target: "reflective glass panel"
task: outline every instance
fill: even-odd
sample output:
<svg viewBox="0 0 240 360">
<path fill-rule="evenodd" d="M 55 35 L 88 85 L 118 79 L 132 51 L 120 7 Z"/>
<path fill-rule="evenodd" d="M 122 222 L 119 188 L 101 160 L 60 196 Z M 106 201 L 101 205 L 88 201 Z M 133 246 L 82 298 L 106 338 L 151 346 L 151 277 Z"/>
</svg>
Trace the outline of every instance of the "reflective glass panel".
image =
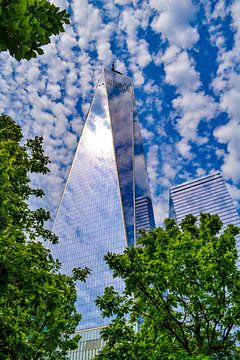
<svg viewBox="0 0 240 360">
<path fill-rule="evenodd" d="M 77 308 L 82 315 L 82 319 L 79 325 L 79 329 L 87 329 L 107 324 L 108 319 L 102 319 L 101 315 L 94 302 L 97 296 L 102 295 L 106 286 L 113 285 L 117 291 L 123 292 L 123 284 L 120 279 L 113 279 L 109 269 L 103 258 L 108 251 L 118 253 L 122 253 L 126 245 L 126 240 L 116 163 L 113 145 L 113 139 L 108 107 L 106 89 L 103 77 L 98 84 L 79 144 L 54 225 L 54 231 L 60 236 L 60 244 L 53 247 L 54 254 L 63 264 L 62 271 L 69 274 L 72 268 L 88 266 L 93 271 L 85 283 L 77 283 Z"/>
<path fill-rule="evenodd" d="M 219 172 L 214 174 L 173 187 L 170 191 L 170 212 L 169 216 L 175 218 L 178 223 L 188 214 L 193 214 L 194 216 L 198 216 L 202 213 L 208 213 L 217 214 L 220 218 L 223 224 L 223 229 L 229 224 L 233 224 L 240 227 L 240 220 L 232 199 L 228 191 L 222 175 Z M 240 236 L 236 236 L 236 245 L 240 257 Z M 240 268 L 240 259 L 238 262 Z"/>
<path fill-rule="evenodd" d="M 148 230 L 154 228 L 155 224 L 152 204 L 149 186 L 149 182 L 146 168 L 146 164 L 141 134 L 138 119 L 136 113 L 134 113 L 134 168 L 135 190 L 135 199 L 136 233 L 137 237 L 140 229 L 144 229 Z"/>
<path fill-rule="evenodd" d="M 133 170 L 133 99 L 132 80 L 129 78 L 113 72 L 105 70 L 105 75 L 108 98 L 109 109 L 112 129 L 116 160 L 118 171 L 119 183 L 121 195 L 126 232 L 129 246 L 134 244 L 135 231 L 134 226 L 134 193 Z"/>
<path fill-rule="evenodd" d="M 150 197 L 149 183 L 146 169 L 146 165 L 143 146 L 141 134 L 138 119 L 136 114 L 134 114 L 134 152 L 135 174 L 135 190 L 136 198 L 141 197 Z"/>
</svg>

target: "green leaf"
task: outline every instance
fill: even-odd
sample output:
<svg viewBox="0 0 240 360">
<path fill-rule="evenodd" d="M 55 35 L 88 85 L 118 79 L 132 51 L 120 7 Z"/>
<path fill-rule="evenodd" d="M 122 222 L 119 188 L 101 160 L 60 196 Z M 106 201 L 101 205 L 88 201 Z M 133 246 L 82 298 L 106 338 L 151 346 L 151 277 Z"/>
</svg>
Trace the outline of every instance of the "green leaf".
<svg viewBox="0 0 240 360">
<path fill-rule="evenodd" d="M 41 48 L 37 48 L 37 51 L 39 55 L 45 54 L 44 53 L 44 52 Z"/>
<path fill-rule="evenodd" d="M 0 118 L 0 222 L 0 347 L 0 359 L 64 359 L 68 350 L 76 348 L 79 337 L 74 337 L 74 331 L 80 320 L 80 315 L 76 313 L 75 303 L 76 299 L 75 276 L 83 281 L 88 273 L 88 269 L 77 269 L 74 277 L 60 274 L 60 264 L 43 245 L 42 241 L 57 242 L 57 236 L 43 226 L 50 217 L 49 212 L 41 208 L 33 211 L 29 208 L 28 200 L 29 196 L 42 196 L 43 192 L 39 189 L 32 189 L 28 173 L 44 174 L 48 172 L 49 158 L 43 153 L 43 137 L 38 137 L 26 140 L 26 145 L 22 144 L 22 134 L 21 129 L 10 117 L 3 115 Z"/>
<path fill-rule="evenodd" d="M 33 57 L 36 57 L 36 52 L 41 55 L 42 51 L 35 50 L 41 48 L 41 46 L 50 42 L 50 37 L 64 31 L 63 25 L 69 22 L 69 16 L 65 10 L 59 12 L 59 8 L 52 4 L 47 0 L 20 0 L 8 1 L 6 0 L 7 6 L 0 5 L 1 27 L 1 36 L 0 51 L 4 51 L 9 50 L 10 54 L 18 60 L 24 59 L 28 60 Z M 25 50 L 27 46 L 29 50 Z"/>
<path fill-rule="evenodd" d="M 237 255 L 235 236 L 239 233 L 239 229 L 231 225 L 221 233 L 222 223 L 217 215 L 201 214 L 200 220 L 190 214 L 178 226 L 173 219 L 165 219 L 165 227 L 141 233 L 137 247 L 127 248 L 122 255 L 108 253 L 104 258 L 115 276 L 121 278 L 125 284 L 124 293 L 120 295 L 112 288 L 106 288 L 103 296 L 98 298 L 96 302 L 103 315 L 108 317 L 116 316 L 101 334 L 105 342 L 105 346 L 96 359 L 100 360 L 141 359 L 166 360 L 170 359 L 183 360 L 238 359 L 240 351 L 239 343 L 240 333 L 240 270 L 236 267 Z M 134 322 L 139 328 L 138 332 L 133 331 Z"/>
</svg>

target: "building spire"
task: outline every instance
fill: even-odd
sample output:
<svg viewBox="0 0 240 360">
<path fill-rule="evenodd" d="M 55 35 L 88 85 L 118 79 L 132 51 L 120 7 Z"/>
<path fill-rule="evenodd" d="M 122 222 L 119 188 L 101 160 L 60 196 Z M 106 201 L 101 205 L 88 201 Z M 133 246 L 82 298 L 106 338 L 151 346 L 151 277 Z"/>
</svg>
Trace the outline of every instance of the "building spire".
<svg viewBox="0 0 240 360">
<path fill-rule="evenodd" d="M 112 65 L 111 71 L 112 69 L 112 71 L 121 75 L 124 75 L 122 73 L 116 70 L 115 66 L 115 62 L 113 60 Z"/>
</svg>

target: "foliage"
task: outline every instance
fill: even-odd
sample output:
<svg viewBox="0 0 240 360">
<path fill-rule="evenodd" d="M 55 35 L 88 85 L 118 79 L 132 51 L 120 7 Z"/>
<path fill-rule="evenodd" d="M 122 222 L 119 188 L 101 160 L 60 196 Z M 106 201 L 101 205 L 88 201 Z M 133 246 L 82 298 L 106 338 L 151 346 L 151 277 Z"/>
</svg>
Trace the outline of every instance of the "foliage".
<svg viewBox="0 0 240 360">
<path fill-rule="evenodd" d="M 222 223 L 217 215 L 201 214 L 199 221 L 193 215 L 188 215 L 179 226 L 171 219 L 165 220 L 165 229 L 161 228 L 142 233 L 137 246 L 128 248 L 122 255 L 107 253 L 106 260 L 115 277 L 121 277 L 125 283 L 125 290 L 123 295 L 119 295 L 112 287 L 106 288 L 103 296 L 98 298 L 96 302 L 105 317 L 115 315 L 115 319 L 102 332 L 102 337 L 106 341 L 106 345 L 96 359 L 101 360 L 118 360 L 122 359 L 135 360 L 181 360 L 196 359 L 200 360 L 217 359 L 240 359 L 239 345 L 240 307 L 240 272 L 236 266 L 237 252 L 235 245 L 235 237 L 240 230 L 231 224 L 221 233 Z M 134 324 L 139 326 L 139 332 L 134 331 Z"/>
<path fill-rule="evenodd" d="M 75 269 L 72 277 L 60 274 L 60 263 L 53 260 L 50 251 L 43 246 L 41 241 L 45 240 L 56 244 L 58 239 L 52 232 L 44 228 L 44 222 L 50 218 L 50 213 L 41 208 L 34 210 L 29 209 L 28 200 L 30 196 L 40 197 L 44 195 L 42 189 L 32 189 L 30 184 L 29 173 L 45 174 L 49 171 L 47 167 L 49 160 L 43 153 L 41 136 L 26 141 L 26 145 L 19 145 L 22 139 L 21 128 L 8 116 L 0 116 L 0 254 L 0 359 L 10 360 L 20 360 L 63 359 L 68 349 L 75 347 L 79 337 L 71 337 L 81 316 L 77 314 L 74 305 L 76 299 L 75 280 L 84 280 L 88 273 L 88 269 Z"/>
<path fill-rule="evenodd" d="M 43 53 L 42 45 L 48 44 L 50 41 L 50 37 L 64 31 L 63 24 L 69 24 L 69 17 L 65 10 L 59 11 L 59 8 L 52 4 L 47 0 L 0 0 L 0 51 L 4 51 L 9 50 L 10 54 L 18 60 L 25 59 L 29 60 L 31 58 Z"/>
</svg>

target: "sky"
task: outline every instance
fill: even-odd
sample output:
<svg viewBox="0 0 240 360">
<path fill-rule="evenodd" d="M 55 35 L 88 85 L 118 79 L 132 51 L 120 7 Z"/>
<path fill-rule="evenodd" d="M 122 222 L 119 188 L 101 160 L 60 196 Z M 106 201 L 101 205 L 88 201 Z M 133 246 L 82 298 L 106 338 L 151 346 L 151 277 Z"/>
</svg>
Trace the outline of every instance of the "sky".
<svg viewBox="0 0 240 360">
<path fill-rule="evenodd" d="M 151 0 L 147 1 L 111 0 L 55 0 L 54 3 L 61 8 L 68 8 L 71 24 L 64 27 L 66 31 L 58 36 L 53 36 L 51 44 L 44 46 L 44 54 L 36 59 L 17 61 L 6 52 L 0 53 L 0 112 L 9 115 L 22 127 L 25 138 L 40 136 L 44 136 L 44 148 L 51 161 L 51 173 L 46 176 L 32 176 L 33 185 L 43 187 L 47 195 L 35 205 L 49 209 L 54 219 L 61 197 L 97 80 L 103 67 L 110 69 L 113 59 L 117 69 L 134 80 L 136 103 L 141 125 L 155 215 L 157 225 L 161 225 L 163 221 L 168 215 L 168 191 L 171 186 L 221 170 L 227 182 L 229 190 L 238 210 L 240 209 L 240 10 L 240 2 L 236 0 L 197 0 Z"/>
</svg>

